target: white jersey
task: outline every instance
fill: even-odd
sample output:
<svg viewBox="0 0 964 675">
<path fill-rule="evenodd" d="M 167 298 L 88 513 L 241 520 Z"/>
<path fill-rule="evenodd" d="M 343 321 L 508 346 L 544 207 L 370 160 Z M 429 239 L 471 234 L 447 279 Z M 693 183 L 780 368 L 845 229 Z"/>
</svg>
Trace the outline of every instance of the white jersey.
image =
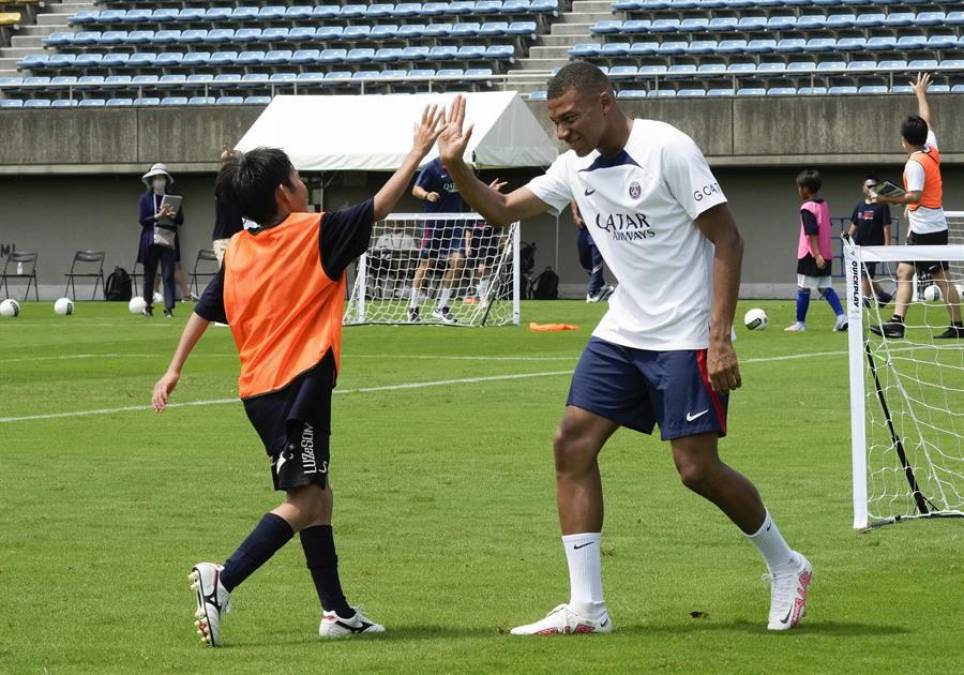
<svg viewBox="0 0 964 675">
<path fill-rule="evenodd" d="M 942 207 L 932 208 L 921 206 L 917 209 L 907 211 L 910 231 L 919 234 L 927 234 L 946 231 L 948 227 L 945 213 Z M 904 174 L 907 191 L 922 191 L 925 184 L 925 171 L 923 167 L 918 161 L 910 159 L 905 164 Z M 939 150 L 936 136 L 933 131 L 929 129 L 926 143 L 926 147 L 932 147 Z"/>
<path fill-rule="evenodd" d="M 592 334 L 606 341 L 632 348 L 663 351 L 707 348 L 712 291 L 713 246 L 694 223 L 695 217 L 726 199 L 698 146 L 691 138 L 674 127 L 658 121 L 635 119 L 625 149 L 614 157 L 605 159 L 597 150 L 581 158 L 572 150 L 560 155 L 543 176 L 533 179 L 526 187 L 558 213 L 574 198 L 597 247 L 619 284 L 609 301 L 609 310 Z"/>
</svg>

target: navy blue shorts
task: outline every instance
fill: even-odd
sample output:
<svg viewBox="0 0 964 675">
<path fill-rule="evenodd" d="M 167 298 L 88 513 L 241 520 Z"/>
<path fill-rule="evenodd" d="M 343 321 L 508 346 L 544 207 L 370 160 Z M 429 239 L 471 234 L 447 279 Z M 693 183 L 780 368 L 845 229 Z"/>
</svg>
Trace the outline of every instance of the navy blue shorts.
<svg viewBox="0 0 964 675">
<path fill-rule="evenodd" d="M 618 345 L 593 337 L 584 349 L 572 379 L 567 405 L 575 406 L 642 433 L 651 434 L 655 425 L 659 424 L 662 440 L 669 440 L 710 432 L 725 436 L 728 395 L 713 392 L 708 376 L 705 350 L 655 351 L 635 349 Z"/>
<path fill-rule="evenodd" d="M 463 253 L 465 248 L 465 240 L 464 227 L 460 222 L 444 221 L 427 221 L 423 227 L 423 234 L 419 251 L 419 258 L 424 259 L 447 257 L 454 253 Z"/>
</svg>

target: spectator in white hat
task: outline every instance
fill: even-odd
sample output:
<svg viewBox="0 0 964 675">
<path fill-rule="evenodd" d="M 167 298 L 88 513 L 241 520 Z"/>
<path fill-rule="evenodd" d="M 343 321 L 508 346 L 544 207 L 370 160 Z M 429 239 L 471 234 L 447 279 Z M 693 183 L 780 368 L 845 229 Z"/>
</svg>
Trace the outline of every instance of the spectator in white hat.
<svg viewBox="0 0 964 675">
<path fill-rule="evenodd" d="M 174 180 L 164 164 L 156 162 L 142 178 L 147 190 L 141 197 L 139 203 L 139 221 L 142 227 L 138 256 L 138 262 L 142 262 L 144 270 L 143 296 L 147 305 L 144 311 L 145 316 L 153 316 L 153 287 L 158 264 L 160 262 L 164 291 L 164 313 L 167 318 L 172 318 L 175 301 L 175 269 L 177 260 L 176 243 L 176 228 L 183 224 L 183 208 L 174 211 L 170 206 L 162 203 L 163 199 Z M 158 220 L 172 224 L 174 229 L 168 236 L 163 227 L 158 227 Z"/>
</svg>

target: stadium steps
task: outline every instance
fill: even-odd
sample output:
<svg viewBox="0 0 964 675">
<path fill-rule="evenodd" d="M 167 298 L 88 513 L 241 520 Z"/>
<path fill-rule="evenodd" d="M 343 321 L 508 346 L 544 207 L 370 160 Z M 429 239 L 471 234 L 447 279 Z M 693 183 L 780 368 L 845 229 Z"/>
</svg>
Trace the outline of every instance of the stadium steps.
<svg viewBox="0 0 964 675">
<path fill-rule="evenodd" d="M 569 62 L 568 50 L 574 44 L 592 39 L 590 29 L 597 21 L 621 18 L 621 13 L 613 13 L 611 1 L 607 0 L 574 0 L 570 11 L 562 13 L 558 20 L 552 24 L 549 35 L 540 36 L 530 51 L 528 57 L 519 60 L 517 70 L 530 71 L 551 71 Z"/>
<path fill-rule="evenodd" d="M 23 74 L 17 70 L 17 61 L 29 54 L 44 53 L 42 38 L 54 32 L 71 30 L 68 18 L 79 11 L 95 9 L 96 3 L 92 0 L 74 0 L 70 2 L 57 2 L 47 0 L 37 16 L 37 24 L 22 27 L 18 35 L 11 38 L 11 47 L 0 49 L 0 76 Z"/>
</svg>

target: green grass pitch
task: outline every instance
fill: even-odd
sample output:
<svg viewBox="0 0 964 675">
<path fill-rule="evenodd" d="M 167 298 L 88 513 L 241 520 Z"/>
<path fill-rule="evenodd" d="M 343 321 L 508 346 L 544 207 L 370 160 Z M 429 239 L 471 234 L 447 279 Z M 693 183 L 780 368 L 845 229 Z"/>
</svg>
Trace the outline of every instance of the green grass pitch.
<svg viewBox="0 0 964 675">
<path fill-rule="evenodd" d="M 388 627 L 386 637 L 329 643 L 317 640 L 319 607 L 296 540 L 238 589 L 224 627 L 225 649 L 203 649 L 195 636 L 187 574 L 194 561 L 225 559 L 264 512 L 276 505 L 262 448 L 237 402 L 178 407 L 158 416 L 144 409 L 153 383 L 164 369 L 189 309 L 182 306 L 175 321 L 131 317 L 123 304 L 79 303 L 74 317 L 56 317 L 49 304 L 25 304 L 20 318 L 0 321 L 0 672 L 26 673 L 591 672 L 810 673 L 961 672 L 964 524 L 958 520 L 903 523 L 861 534 L 852 531 L 846 336 L 832 333 L 830 312 L 820 303 L 812 308 L 810 332 L 785 335 L 792 303 L 760 303 L 770 314 L 770 330 L 754 333 L 738 328 L 744 387 L 730 399 L 730 436 L 721 443 L 725 459 L 754 480 L 791 545 L 806 553 L 816 568 L 808 615 L 799 630 L 773 635 L 765 630 L 769 594 L 758 554 L 720 513 L 680 485 L 666 444 L 632 432 L 618 431 L 601 456 L 607 501 L 603 580 L 617 632 L 609 636 L 527 639 L 506 635 L 508 627 L 537 619 L 568 596 L 568 582 L 555 513 L 550 438 L 563 409 L 571 368 L 604 307 L 562 301 L 523 304 L 523 327 L 474 330 L 431 327 L 354 327 L 346 330 L 343 367 L 334 407 L 332 450 L 336 537 L 347 596 Z M 212 327 L 191 359 L 175 397 L 177 403 L 233 399 L 238 360 L 227 329 Z M 578 332 L 535 335 L 524 326 L 531 320 L 579 323 Z M 22 420 L 10 418 L 97 410 L 114 412 Z"/>
</svg>

